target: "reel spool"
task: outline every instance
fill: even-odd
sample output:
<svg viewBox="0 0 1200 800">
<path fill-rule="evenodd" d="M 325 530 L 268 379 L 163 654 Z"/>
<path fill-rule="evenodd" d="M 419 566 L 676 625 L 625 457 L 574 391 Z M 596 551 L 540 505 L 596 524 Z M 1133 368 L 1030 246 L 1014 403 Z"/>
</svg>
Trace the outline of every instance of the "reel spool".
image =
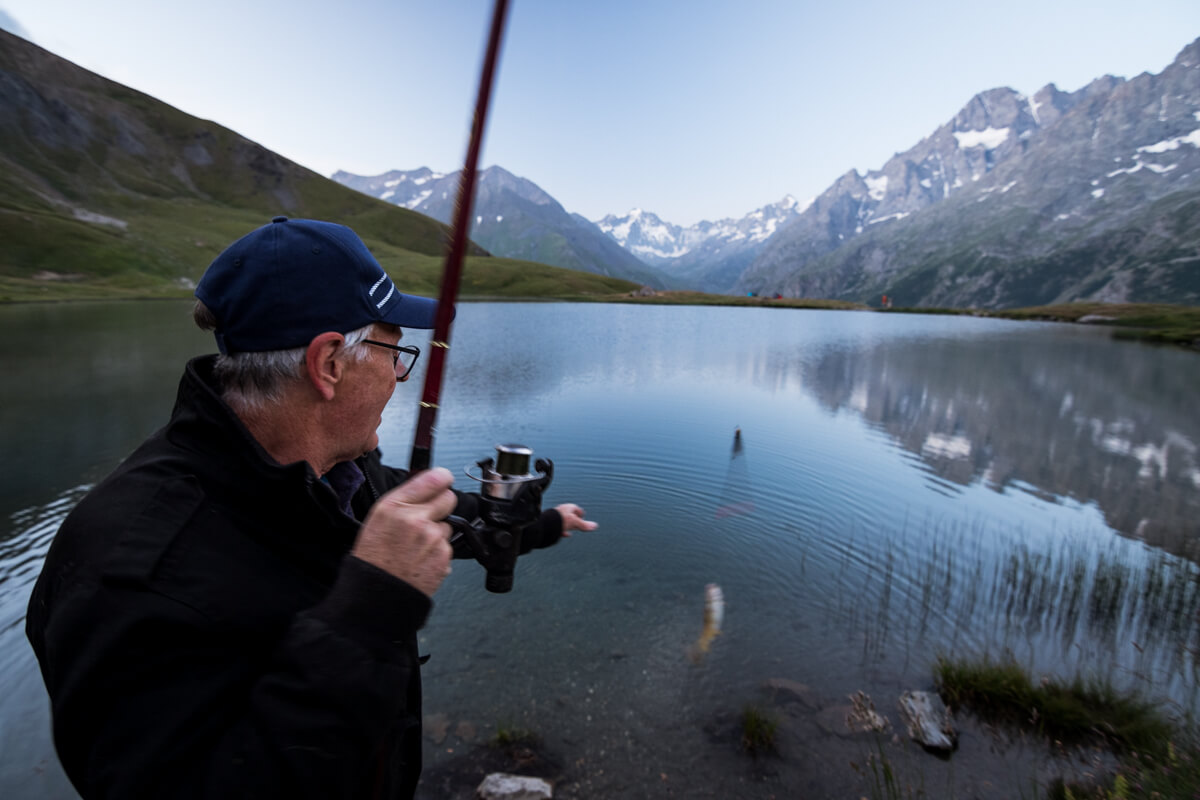
<svg viewBox="0 0 1200 800">
<path fill-rule="evenodd" d="M 496 458 L 477 462 L 474 466 L 479 467 L 479 474 L 473 474 L 470 465 L 463 470 L 467 476 L 481 484 L 481 493 L 490 498 L 506 501 L 512 500 L 523 484 L 535 482 L 545 478 L 547 473 L 543 470 L 535 473 L 530 473 L 530 464 L 533 454 L 532 449 L 521 444 L 499 444 L 495 446 Z"/>
</svg>

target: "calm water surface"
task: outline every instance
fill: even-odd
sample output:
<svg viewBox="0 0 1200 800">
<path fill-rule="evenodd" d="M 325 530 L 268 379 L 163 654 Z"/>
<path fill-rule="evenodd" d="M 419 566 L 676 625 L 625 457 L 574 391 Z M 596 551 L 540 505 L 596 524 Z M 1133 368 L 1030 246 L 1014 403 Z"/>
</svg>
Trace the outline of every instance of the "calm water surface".
<svg viewBox="0 0 1200 800">
<path fill-rule="evenodd" d="M 830 733 L 848 695 L 862 689 L 895 726 L 900 691 L 931 688 L 935 654 L 1012 656 L 1040 675 L 1098 674 L 1158 698 L 1172 714 L 1197 707 L 1196 557 L 1200 515 L 1200 359 L 1193 353 L 1111 341 L 1104 331 L 1074 326 L 949 317 L 782 310 L 473 303 L 458 312 L 434 460 L 455 470 L 491 454 L 495 442 L 523 442 L 556 463 L 547 502 L 578 501 L 602 527 L 521 560 L 512 595 L 488 595 L 480 569 L 461 563 L 439 593 L 426 630 L 427 797 L 466 796 L 493 754 L 484 744 L 499 730 L 522 728 L 541 735 L 532 769 L 557 778 L 556 796 L 858 797 L 866 792 L 862 764 L 876 741 Z M 44 691 L 23 634 L 24 603 L 58 523 L 82 494 L 167 417 L 183 359 L 211 349 L 207 337 L 189 327 L 186 303 L 0 307 L 5 463 L 0 499 L 0 797 L 73 797 L 52 753 Z M 1025 742 L 995 740 L 964 719 L 962 745 L 949 763 L 928 757 L 902 735 L 880 739 L 901 775 L 961 796 L 1008 796 L 1062 767 Z M 398 389 L 379 432 L 386 460 L 407 461 L 421 377 L 415 380 Z M 751 703 L 781 718 L 779 756 L 753 761 L 737 751 L 737 716 Z M 724 632 L 698 664 L 686 655 L 701 630 L 704 585 L 721 585 L 727 602 Z M 803 696 L 763 688 L 803 683 Z"/>
</svg>

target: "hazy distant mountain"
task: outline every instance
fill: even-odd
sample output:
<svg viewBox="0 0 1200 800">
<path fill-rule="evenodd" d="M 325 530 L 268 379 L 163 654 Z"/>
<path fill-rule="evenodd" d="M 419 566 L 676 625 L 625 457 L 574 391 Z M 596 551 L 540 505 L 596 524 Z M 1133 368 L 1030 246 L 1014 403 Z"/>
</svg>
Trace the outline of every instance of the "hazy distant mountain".
<svg viewBox="0 0 1200 800">
<path fill-rule="evenodd" d="M 556 200 L 530 181 L 493 166 L 478 173 L 471 239 L 495 255 L 532 261 L 634 281 L 657 288 L 666 288 L 670 280 L 621 247 L 582 217 L 568 213 Z M 421 213 L 445 223 L 451 222 L 460 178 L 460 171 L 445 174 L 422 168 L 411 171 L 394 170 L 377 176 L 360 176 L 340 170 L 332 176 L 333 180 L 360 191 Z"/>
<path fill-rule="evenodd" d="M 665 222 L 652 212 L 634 209 L 624 216 L 609 215 L 595 223 L 598 227 L 636 256 L 692 287 L 713 292 L 728 292 L 773 235 L 798 217 L 804 209 L 791 195 L 782 200 L 756 210 L 739 219 L 726 219 L 716 222 L 703 221 L 685 228 Z"/>
<path fill-rule="evenodd" d="M 886 293 L 898 304 L 1002 307 L 1075 300 L 1200 302 L 1200 43 L 1197 39 L 1158 76 L 1145 73 L 1129 80 L 1106 76 L 1071 94 L 1048 85 L 1029 98 L 1009 89 L 994 89 L 976 96 L 954 118 L 913 147 L 863 176 L 852 169 L 819 196 L 795 221 L 770 240 L 736 284 L 737 290 L 876 302 Z"/>
</svg>

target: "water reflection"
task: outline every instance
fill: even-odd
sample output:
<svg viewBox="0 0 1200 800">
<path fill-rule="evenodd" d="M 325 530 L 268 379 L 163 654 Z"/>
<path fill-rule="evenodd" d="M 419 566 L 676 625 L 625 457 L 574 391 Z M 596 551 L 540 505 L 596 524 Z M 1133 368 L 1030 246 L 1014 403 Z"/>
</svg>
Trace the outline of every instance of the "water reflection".
<svg viewBox="0 0 1200 800">
<path fill-rule="evenodd" d="M 83 481 L 96 481 L 168 417 L 184 357 L 210 350 L 211 338 L 190 325 L 190 303 L 168 302 L 44 304 L 0 308 L 0 356 L 5 366 L 0 378 L 0 428 L 3 432 L 7 464 L 0 486 L 0 513 L 9 513 L 34 501 L 42 501 Z"/>
<path fill-rule="evenodd" d="M 54 754 L 48 718 L 48 700 L 34 656 L 25 639 L 24 619 L 30 591 L 52 540 L 63 519 L 88 490 L 88 486 L 77 486 L 66 491 L 43 505 L 22 509 L 12 514 L 0 534 L 0 677 L 0 787 L 5 797 L 51 800 L 72 800 L 77 797 Z"/>
<path fill-rule="evenodd" d="M 864 351 L 829 350 L 806 370 L 805 385 L 828 409 L 850 409 L 892 437 L 905 450 L 919 457 L 932 476 L 955 486 L 980 483 L 998 492 L 1022 489 L 1046 499 L 1065 498 L 1098 505 L 1111 528 L 1174 553 L 1196 558 L 1200 522 L 1200 467 L 1196 409 L 1200 403 L 1200 384 L 1195 353 L 1155 350 L 1149 359 L 1145 347 L 1116 343 L 1104 348 L 1082 346 L 1076 341 L 1049 338 L 1020 341 L 932 340 L 915 347 L 908 342 L 884 342 Z"/>
</svg>

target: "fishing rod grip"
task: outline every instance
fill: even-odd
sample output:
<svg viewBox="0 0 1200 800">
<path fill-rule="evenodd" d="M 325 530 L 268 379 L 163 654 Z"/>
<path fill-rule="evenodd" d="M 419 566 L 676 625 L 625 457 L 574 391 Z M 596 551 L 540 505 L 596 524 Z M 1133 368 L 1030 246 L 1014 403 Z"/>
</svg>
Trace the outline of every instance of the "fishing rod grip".
<svg viewBox="0 0 1200 800">
<path fill-rule="evenodd" d="M 422 403 L 418 414 L 417 429 L 411 453 L 409 464 L 409 471 L 411 475 L 431 467 L 433 432 L 433 426 L 436 415 L 436 408 Z"/>
<path fill-rule="evenodd" d="M 431 451 L 427 448 L 414 447 L 410 458 L 409 467 L 410 475 L 430 468 L 431 456 Z"/>
</svg>

